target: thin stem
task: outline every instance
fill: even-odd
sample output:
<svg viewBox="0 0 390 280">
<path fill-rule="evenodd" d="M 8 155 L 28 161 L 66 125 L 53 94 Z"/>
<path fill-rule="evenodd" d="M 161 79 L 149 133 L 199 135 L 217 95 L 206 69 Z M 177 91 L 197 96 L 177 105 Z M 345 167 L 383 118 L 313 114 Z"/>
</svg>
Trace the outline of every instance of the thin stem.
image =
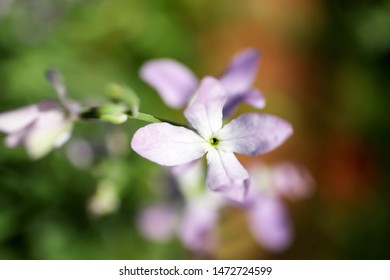
<svg viewBox="0 0 390 280">
<path fill-rule="evenodd" d="M 178 123 L 161 118 L 153 116 L 152 115 L 140 112 L 139 111 L 136 117 L 135 117 L 130 113 L 127 114 L 129 118 L 140 120 L 152 123 L 164 122 L 169 123 L 175 126 L 180 126 L 189 128 L 187 127 L 189 126 L 182 124 Z"/>
<path fill-rule="evenodd" d="M 128 117 L 134 119 L 140 120 L 152 123 L 164 122 L 164 121 L 149 114 L 144 113 L 140 112 L 138 112 L 137 116 L 133 116 L 130 111 L 130 113 L 127 113 Z"/>
<path fill-rule="evenodd" d="M 155 123 L 164 122 L 169 123 L 175 126 L 189 127 L 186 125 L 159 118 L 152 115 L 140 112 L 139 111 L 135 117 L 130 109 L 127 111 L 122 113 L 127 115 L 129 119 L 134 119 L 143 121 L 151 123 Z M 80 114 L 80 118 L 84 120 L 102 120 L 99 111 L 100 107 L 90 107 L 92 108 L 87 108 Z"/>
</svg>

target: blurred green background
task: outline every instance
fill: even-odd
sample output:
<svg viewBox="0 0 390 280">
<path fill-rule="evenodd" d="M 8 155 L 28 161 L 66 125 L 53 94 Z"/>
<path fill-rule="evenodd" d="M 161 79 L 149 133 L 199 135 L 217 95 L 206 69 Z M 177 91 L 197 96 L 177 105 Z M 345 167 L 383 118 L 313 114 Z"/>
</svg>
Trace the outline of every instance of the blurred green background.
<svg viewBox="0 0 390 280">
<path fill-rule="evenodd" d="M 129 85 L 138 93 L 142 101 L 141 110 L 167 119 L 184 120 L 180 113 L 166 107 L 154 90 L 140 80 L 138 70 L 143 63 L 152 58 L 170 57 L 185 63 L 200 77 L 207 74 L 218 75 L 235 52 L 254 46 L 262 51 L 262 60 L 256 84 L 265 94 L 267 102 L 266 112 L 283 117 L 293 123 L 296 133 L 285 145 L 260 159 L 272 163 L 287 159 L 305 165 L 315 177 L 316 193 L 307 201 L 290 204 L 295 230 L 295 243 L 283 253 L 270 253 L 255 243 L 248 230 L 243 214 L 237 209 L 225 210 L 218 231 L 221 241 L 217 251 L 211 258 L 226 259 L 390 259 L 390 148 L 390 124 L 388 115 L 390 60 L 390 1 L 278 0 L 209 1 L 205 0 L 143 0 L 0 0 L 0 112 L 36 103 L 45 98 L 55 98 L 54 92 L 44 78 L 45 69 L 55 67 L 63 73 L 71 98 L 87 104 L 98 104 L 103 100 L 106 85 L 112 82 Z M 136 230 L 136 219 L 139 208 L 161 195 L 164 172 L 160 167 L 137 156 L 129 147 L 131 136 L 144 123 L 133 121 L 120 126 L 127 133 L 123 136 L 114 126 L 96 122 L 85 122 L 76 124 L 73 139 L 85 139 L 93 143 L 95 154 L 90 167 L 79 168 L 70 162 L 67 155 L 72 142 L 37 161 L 29 160 L 22 148 L 9 149 L 0 144 L 0 259 L 191 259 L 201 257 L 186 250 L 176 238 L 162 245 L 147 240 Z M 119 194 L 117 211 L 106 215 L 93 215 L 88 205 L 98 186 L 105 183 L 113 185 Z M 242 104 L 238 113 L 254 109 Z M 106 146 L 108 141 L 115 142 L 116 150 Z M 240 158 L 245 165 L 250 159 Z"/>
</svg>

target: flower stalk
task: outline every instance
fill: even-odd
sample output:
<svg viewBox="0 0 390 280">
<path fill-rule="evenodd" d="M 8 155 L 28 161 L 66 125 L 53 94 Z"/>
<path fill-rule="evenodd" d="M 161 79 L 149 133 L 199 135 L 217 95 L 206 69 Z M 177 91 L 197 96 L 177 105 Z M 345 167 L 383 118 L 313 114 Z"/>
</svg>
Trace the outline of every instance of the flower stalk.
<svg viewBox="0 0 390 280">
<path fill-rule="evenodd" d="M 187 125 L 178 123 L 161 118 L 154 116 L 150 114 L 139 112 L 135 115 L 134 115 L 132 110 L 127 109 L 120 104 L 108 104 L 98 107 L 84 108 L 81 113 L 79 117 L 83 120 L 100 120 L 116 124 L 121 124 L 130 119 L 138 120 L 150 123 L 158 123 L 163 122 L 171 124 L 177 126 L 188 127 Z"/>
</svg>

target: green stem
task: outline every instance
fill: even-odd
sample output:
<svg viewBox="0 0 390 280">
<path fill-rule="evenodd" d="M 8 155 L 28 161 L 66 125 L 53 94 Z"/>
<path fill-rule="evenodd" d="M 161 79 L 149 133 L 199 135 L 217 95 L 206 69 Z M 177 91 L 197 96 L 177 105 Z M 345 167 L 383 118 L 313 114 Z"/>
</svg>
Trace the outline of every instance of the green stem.
<svg viewBox="0 0 390 280">
<path fill-rule="evenodd" d="M 169 123 L 175 126 L 180 126 L 185 127 L 189 127 L 186 125 L 174 122 L 160 118 L 158 118 L 152 115 L 140 112 L 138 112 L 135 117 L 130 109 L 127 111 L 122 113 L 126 115 L 127 115 L 129 119 L 134 119 L 143 121 L 151 123 L 155 123 L 164 122 Z M 102 120 L 101 116 L 99 111 L 100 107 L 90 107 L 92 108 L 87 108 L 80 113 L 80 118 L 84 120 Z"/>
<path fill-rule="evenodd" d="M 158 118 L 149 114 L 138 112 L 137 116 L 135 117 L 130 113 L 127 114 L 129 118 L 135 119 L 148 122 L 153 123 L 165 122 L 171 124 L 175 126 L 180 126 L 188 128 L 190 128 L 186 125 L 182 124 L 167 120 L 162 118 Z"/>
<path fill-rule="evenodd" d="M 129 118 L 140 120 L 152 123 L 164 122 L 164 121 L 153 116 L 149 114 L 138 112 L 137 116 L 133 116 L 130 111 L 130 113 L 127 114 Z"/>
</svg>

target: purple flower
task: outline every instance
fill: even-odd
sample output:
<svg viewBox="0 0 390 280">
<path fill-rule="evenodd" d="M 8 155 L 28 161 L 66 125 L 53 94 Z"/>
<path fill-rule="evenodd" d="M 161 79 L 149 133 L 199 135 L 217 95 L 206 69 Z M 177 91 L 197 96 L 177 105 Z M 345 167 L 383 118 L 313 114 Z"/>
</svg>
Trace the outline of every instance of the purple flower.
<svg viewBox="0 0 390 280">
<path fill-rule="evenodd" d="M 289 123 L 277 117 L 264 114 L 249 113 L 242 115 L 223 126 L 222 121 L 222 110 L 227 98 L 226 92 L 219 81 L 210 77 L 206 77 L 202 81 L 194 99 L 183 113 L 194 130 L 165 123 L 156 123 L 148 125 L 138 130 L 133 137 L 131 144 L 132 148 L 140 155 L 163 166 L 172 166 L 184 164 L 200 158 L 207 153 L 208 172 L 207 170 L 206 184 L 212 191 L 221 191 L 232 199 L 240 201 L 244 199 L 249 182 L 249 174 L 236 158 L 234 152 L 252 156 L 263 154 L 274 149 L 283 143 L 292 133 L 292 128 Z"/>
<path fill-rule="evenodd" d="M 311 194 L 313 187 L 313 180 L 305 168 L 287 162 L 283 162 L 272 166 L 257 164 L 249 169 L 252 181 L 247 198 L 244 203 L 233 203 L 214 193 L 205 191 L 204 186 L 204 173 L 202 162 L 198 160 L 188 164 L 175 167 L 171 169 L 173 175 L 183 199 L 180 203 L 161 203 L 144 209 L 139 218 L 139 227 L 142 233 L 150 239 L 157 241 L 166 241 L 174 236 L 178 235 L 183 245 L 193 252 L 210 254 L 214 252 L 218 244 L 218 237 L 216 229 L 220 218 L 220 211 L 223 207 L 230 206 L 239 207 L 246 211 L 249 228 L 258 244 L 270 251 L 280 252 L 286 249 L 293 242 L 293 225 L 283 198 L 301 199 Z M 289 190 L 296 190 L 291 192 L 285 192 L 281 185 L 289 186 Z M 279 183 L 286 182 L 291 178 L 290 184 Z M 303 195 L 296 195 L 290 196 L 291 193 Z M 284 176 L 286 180 L 279 181 Z"/>
<path fill-rule="evenodd" d="M 298 200 L 303 199 L 311 195 L 313 191 L 314 187 L 314 180 L 311 175 L 306 168 L 289 162 L 282 162 L 277 164 L 272 167 L 272 172 L 273 184 L 275 187 L 277 193 L 281 196 L 288 198 L 292 200 Z"/>
<path fill-rule="evenodd" d="M 293 228 L 289 214 L 283 202 L 283 197 L 295 199 L 301 199 L 311 194 L 313 186 L 313 181 L 307 170 L 291 163 L 284 162 L 270 167 L 258 164 L 249 168 L 252 179 L 250 189 L 246 203 L 249 225 L 254 238 L 264 247 L 272 251 L 280 251 L 284 250 L 291 244 L 293 237 Z"/>
<path fill-rule="evenodd" d="M 217 242 L 217 238 L 215 230 L 219 217 L 218 204 L 211 201 L 207 201 L 207 197 L 208 193 L 204 196 L 200 196 L 196 199 L 191 199 L 191 201 L 186 201 L 185 209 L 180 209 L 170 204 L 164 203 L 151 205 L 142 209 L 139 214 L 137 221 L 138 228 L 145 237 L 156 242 L 165 242 L 171 239 L 174 235 L 178 236 L 185 247 L 194 252 L 207 253 L 211 253 L 216 248 Z M 180 215 L 181 211 L 185 212 Z"/>
<path fill-rule="evenodd" d="M 204 186 L 204 176 L 203 165 L 201 161 L 197 160 L 188 164 L 175 167 L 170 170 L 176 183 L 175 185 L 180 193 L 180 202 L 176 201 L 177 200 L 152 205 L 145 208 L 141 211 L 138 220 L 138 228 L 145 237 L 158 242 L 162 242 L 167 241 L 175 235 L 178 236 L 185 247 L 192 251 L 200 253 L 212 253 L 216 247 L 217 243 L 217 236 L 215 231 L 219 218 L 219 210 L 225 201 L 220 196 L 214 193 L 205 191 Z"/>
<path fill-rule="evenodd" d="M 51 100 L 45 100 L 37 104 L 25 107 L 8 112 L 0 114 L 0 131 L 7 134 L 5 141 L 6 147 L 24 146 L 28 154 L 31 158 L 36 159 L 43 157 L 53 149 L 62 146 L 70 137 L 73 123 L 77 118 L 79 107 L 76 103 L 68 99 L 66 95 L 65 87 L 53 76 L 48 78 L 52 83 L 58 94 L 61 104 Z"/>
<path fill-rule="evenodd" d="M 76 167 L 81 169 L 85 169 L 90 168 L 93 164 L 95 158 L 93 145 L 88 141 L 84 139 L 80 138 L 79 139 L 75 139 L 70 142 L 67 146 L 66 153 L 67 157 L 72 164 Z"/>
<path fill-rule="evenodd" d="M 172 59 L 157 59 L 147 62 L 141 69 L 141 78 L 150 85 L 155 88 L 165 103 L 174 108 L 179 108 L 187 104 L 193 95 L 199 84 L 198 80 L 194 74 L 184 65 Z M 257 67 L 260 56 L 259 52 L 255 49 L 248 49 L 237 54 L 232 60 L 222 76 L 219 79 L 227 92 L 228 97 L 223 110 L 224 117 L 232 114 L 239 103 L 245 102 L 257 108 L 262 108 L 266 105 L 264 97 L 259 90 L 251 87 L 256 77 Z"/>
<path fill-rule="evenodd" d="M 282 200 L 277 196 L 258 194 L 255 200 L 253 200 L 249 208 L 248 215 L 248 221 L 251 232 L 257 242 L 270 251 L 277 251 L 277 252 L 285 250 L 292 242 L 293 233 L 292 226 L 288 212 Z"/>
<path fill-rule="evenodd" d="M 219 220 L 219 205 L 218 201 L 211 197 L 211 193 L 206 193 L 188 201 L 182 219 L 179 229 L 179 237 L 184 245 L 191 250 L 204 253 L 210 253 L 215 250 L 217 243 L 217 237 L 215 229 Z"/>
<path fill-rule="evenodd" d="M 138 217 L 138 221 L 137 222 L 138 228 L 143 235 L 152 240 L 158 242 L 165 242 L 169 240 L 175 233 L 178 221 L 178 215 L 176 210 L 173 206 L 165 204 L 155 204 L 143 208 Z"/>
</svg>

